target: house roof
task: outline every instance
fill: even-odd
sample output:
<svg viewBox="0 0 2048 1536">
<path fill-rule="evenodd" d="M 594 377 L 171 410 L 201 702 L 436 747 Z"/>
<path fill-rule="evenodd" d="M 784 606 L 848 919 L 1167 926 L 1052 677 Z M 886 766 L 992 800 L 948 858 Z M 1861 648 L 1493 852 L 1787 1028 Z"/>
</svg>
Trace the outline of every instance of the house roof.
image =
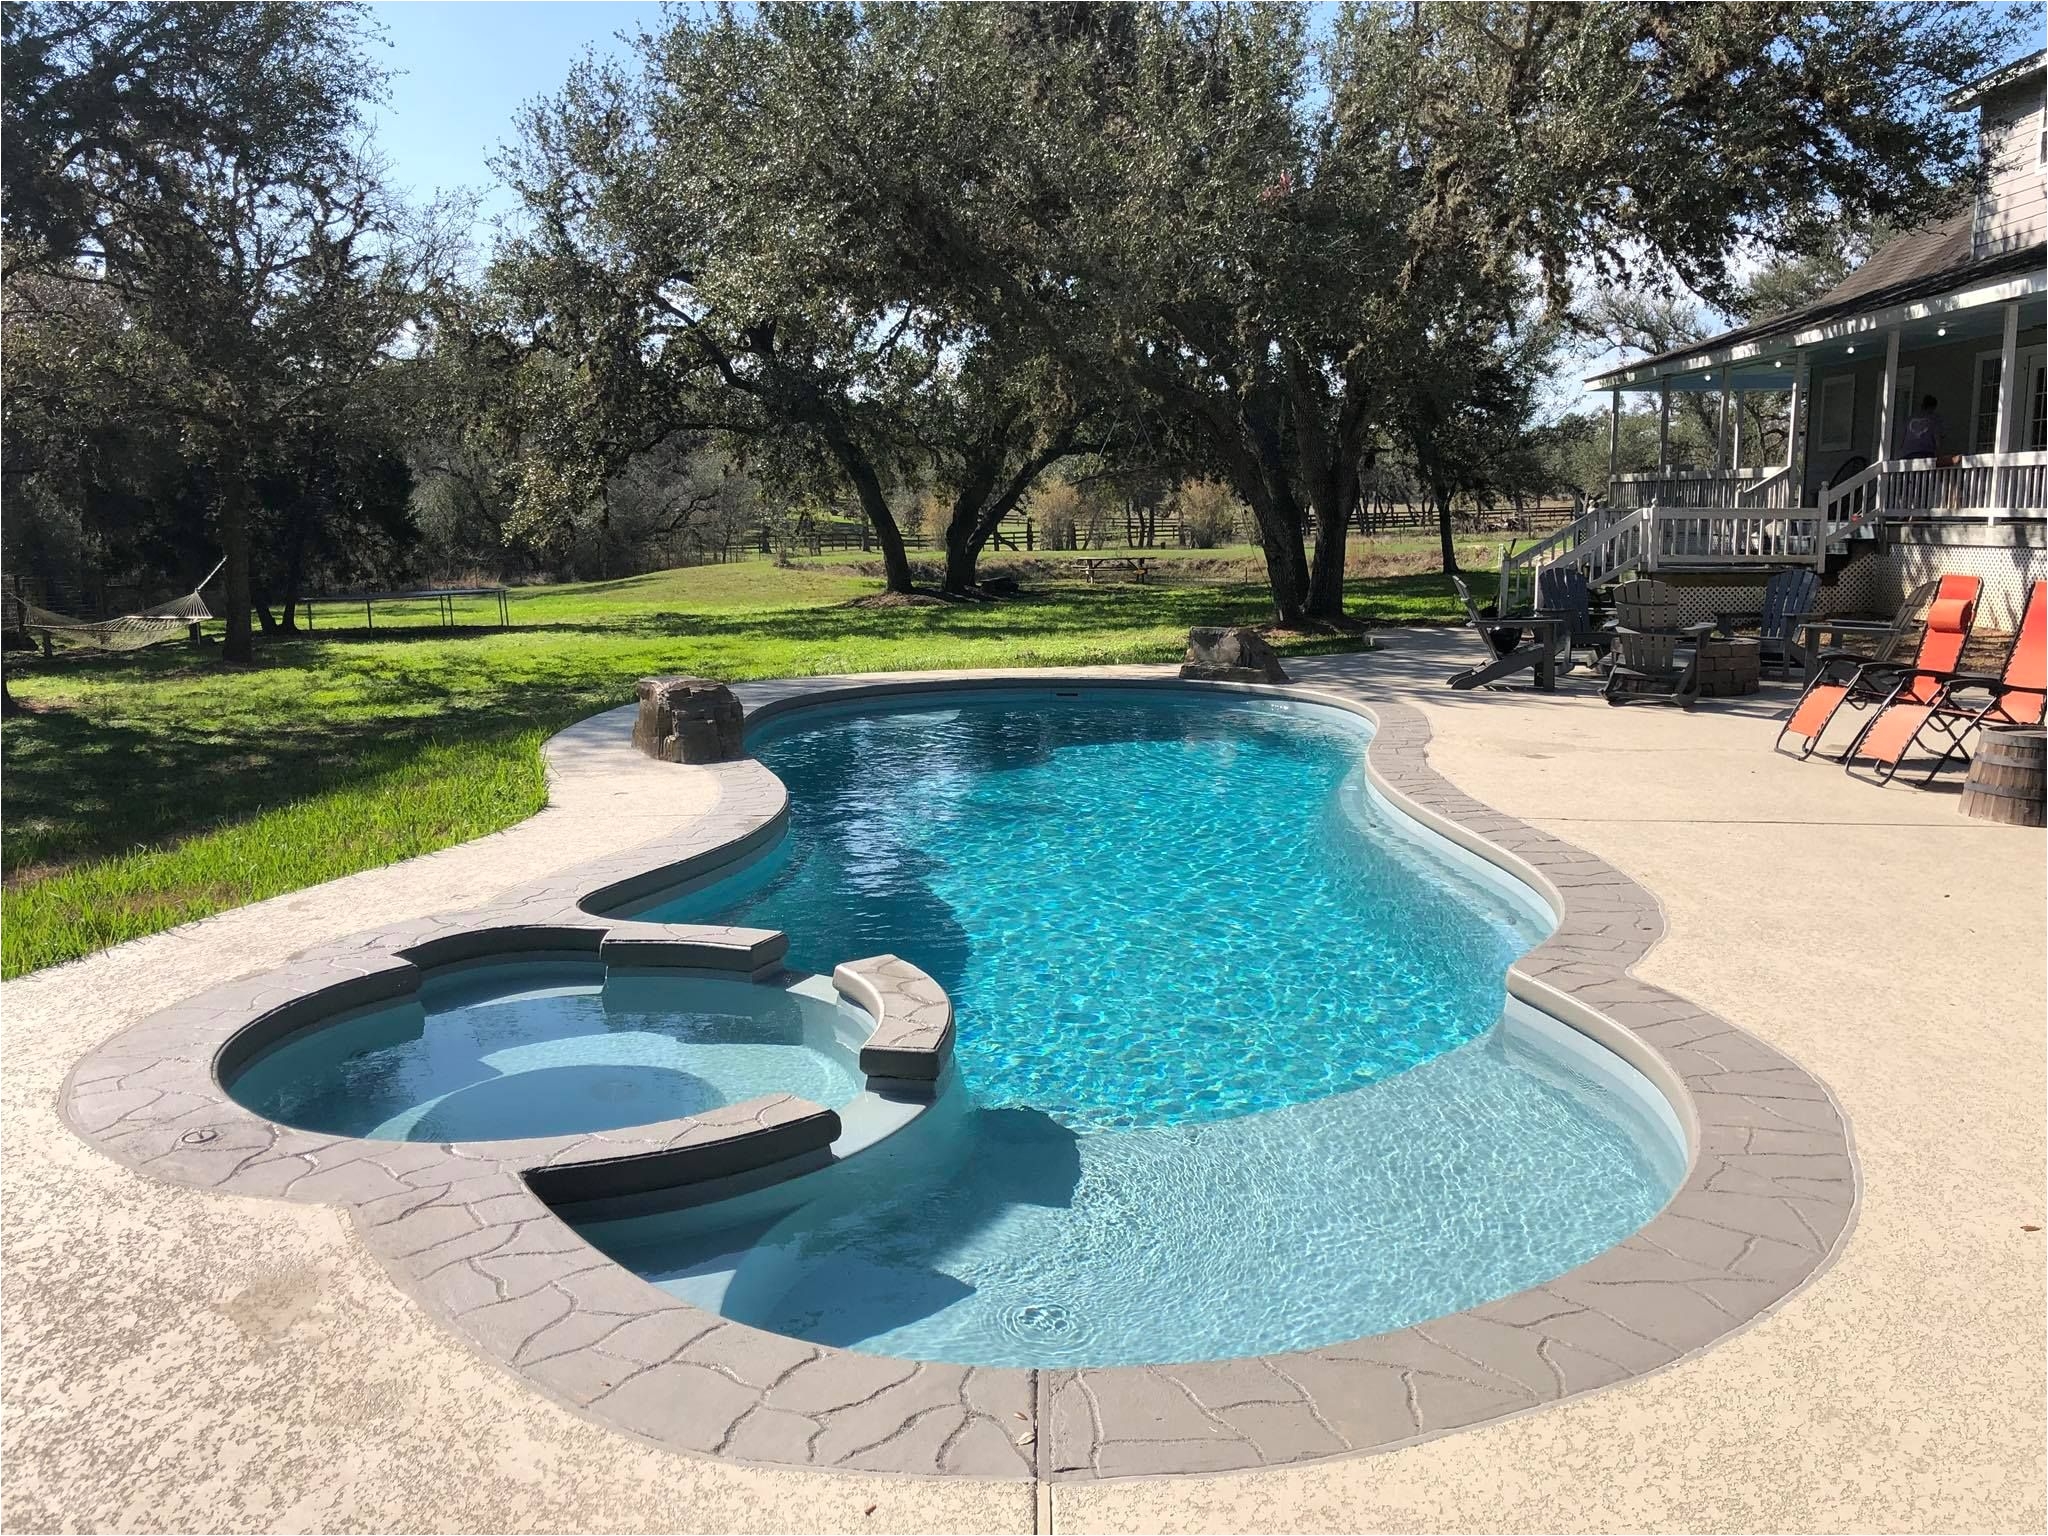
<svg viewBox="0 0 2048 1536">
<path fill-rule="evenodd" d="M 1987 95 L 2024 79 L 2048 66 L 2048 50 L 2040 50 L 1986 73 L 1959 91 L 1946 102 L 1950 110 L 1964 110 L 1980 103 Z"/>
<path fill-rule="evenodd" d="M 2008 273 L 2041 270 L 2048 247 L 2042 242 L 1975 261 L 1970 260 L 1972 215 L 1966 211 L 1938 224 L 1898 237 L 1887 243 L 1833 289 L 1811 304 L 1601 372 L 1588 380 L 1589 385 L 1625 373 L 1638 373 L 1717 349 L 1758 342 L 1807 330 L 1834 320 L 1946 294 Z"/>
</svg>

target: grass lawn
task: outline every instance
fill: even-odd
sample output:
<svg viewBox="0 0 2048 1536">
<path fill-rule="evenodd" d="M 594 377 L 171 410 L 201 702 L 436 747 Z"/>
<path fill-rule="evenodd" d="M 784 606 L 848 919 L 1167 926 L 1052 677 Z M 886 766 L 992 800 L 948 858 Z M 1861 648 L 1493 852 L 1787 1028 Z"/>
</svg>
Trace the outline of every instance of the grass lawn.
<svg viewBox="0 0 2048 1536">
<path fill-rule="evenodd" d="M 427 612 L 380 611 L 369 635 L 359 610 L 321 609 L 313 636 L 260 642 L 256 665 L 232 669 L 177 644 L 135 654 L 9 661 L 10 688 L 30 711 L 5 725 L 5 905 L 0 907 L 0 973 L 10 977 L 252 901 L 473 838 L 532 815 L 546 799 L 537 747 L 547 736 L 593 711 L 629 700 L 634 678 L 654 672 L 700 673 L 726 679 L 976 666 L 1078 665 L 1175 659 L 1192 624 L 1260 621 L 1269 613 L 1263 586 L 1039 584 L 1028 596 L 1001 604 L 890 608 L 847 606 L 880 583 L 842 567 L 754 561 L 513 593 L 511 629 L 440 633 Z M 1355 614 L 1390 622 L 1454 618 L 1448 584 L 1435 573 L 1360 577 L 1350 589 Z"/>
</svg>

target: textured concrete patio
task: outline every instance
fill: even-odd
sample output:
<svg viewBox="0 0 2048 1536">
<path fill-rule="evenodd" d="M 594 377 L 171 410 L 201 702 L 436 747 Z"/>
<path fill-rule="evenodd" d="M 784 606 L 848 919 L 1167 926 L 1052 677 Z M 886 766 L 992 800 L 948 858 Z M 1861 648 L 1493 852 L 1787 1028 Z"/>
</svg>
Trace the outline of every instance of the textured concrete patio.
<svg viewBox="0 0 2048 1536">
<path fill-rule="evenodd" d="M 605 753 L 557 754 L 558 804 L 521 827 L 455 850 L 246 909 L 7 986 L 5 1001 L 5 1520 L 11 1525 L 529 1529 L 1677 1528 L 2039 1529 L 2042 1524 L 2043 1289 L 2042 1218 L 2042 838 L 1962 821 L 1950 796 L 1871 788 L 1767 752 L 1783 693 L 1698 711 L 1610 710 L 1585 693 L 1449 695 L 1438 682 L 1464 650 L 1450 637 L 1403 633 L 1383 653 L 1295 664 L 1304 682 L 1335 675 L 1422 706 L 1436 731 L 1430 761 L 1471 794 L 1609 860 L 1661 897 L 1671 931 L 1638 972 L 1755 1032 L 1821 1076 L 1853 1118 L 1866 1186 L 1859 1223 L 1836 1267 L 1755 1328 L 1665 1372 L 1531 1415 L 1382 1456 L 1219 1479 L 1044 1488 L 743 1469 L 659 1452 L 558 1409 L 479 1359 L 403 1299 L 333 1210 L 175 1190 L 137 1178 L 70 1137 L 53 1112 L 59 1082 L 84 1050 L 168 1000 L 377 923 L 480 903 L 548 868 L 638 846 L 710 806 L 709 775 Z"/>
</svg>

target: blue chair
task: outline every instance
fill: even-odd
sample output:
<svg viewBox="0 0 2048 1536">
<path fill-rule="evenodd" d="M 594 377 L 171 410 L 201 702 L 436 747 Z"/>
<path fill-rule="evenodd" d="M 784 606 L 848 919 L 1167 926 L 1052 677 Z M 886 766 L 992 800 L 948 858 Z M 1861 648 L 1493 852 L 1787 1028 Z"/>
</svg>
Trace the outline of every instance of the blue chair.
<svg viewBox="0 0 2048 1536">
<path fill-rule="evenodd" d="M 1804 668 L 1804 658 L 1795 645 L 1799 626 L 1812 612 L 1818 596 L 1819 578 L 1817 571 L 1804 567 L 1783 570 L 1772 576 L 1765 585 L 1761 614 L 1718 614 L 1716 627 L 1724 634 L 1733 635 L 1737 628 L 1753 625 L 1758 629 L 1760 669 L 1776 666 L 1778 677 L 1788 677 L 1791 664 L 1797 660 Z"/>
<path fill-rule="evenodd" d="M 1569 666 L 1576 651 L 1587 650 L 1590 659 L 1597 658 L 1607 648 L 1607 636 L 1592 623 L 1589 582 L 1583 569 L 1552 566 L 1539 571 L 1535 609 L 1536 613 L 1562 617 L 1567 621 L 1563 636 L 1566 661 Z"/>
</svg>

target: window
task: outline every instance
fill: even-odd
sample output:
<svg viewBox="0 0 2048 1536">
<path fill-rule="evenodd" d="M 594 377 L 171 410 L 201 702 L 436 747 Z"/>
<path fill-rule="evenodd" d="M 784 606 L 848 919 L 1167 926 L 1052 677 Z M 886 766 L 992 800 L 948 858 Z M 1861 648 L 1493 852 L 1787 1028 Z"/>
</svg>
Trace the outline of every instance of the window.
<svg viewBox="0 0 2048 1536">
<path fill-rule="evenodd" d="M 1994 451 L 1996 443 L 2001 359 L 1999 353 L 1985 353 L 1978 356 L 1976 373 L 1970 449 L 1971 453 L 1988 453 Z"/>
<path fill-rule="evenodd" d="M 2021 376 L 2027 382 L 2028 394 L 2025 419 L 2026 423 L 2023 447 L 2031 451 L 2048 450 L 2048 354 L 2039 349 L 2031 349 L 2030 356 L 2023 354 Z"/>
<path fill-rule="evenodd" d="M 2039 346 L 2019 349 L 2017 376 L 2024 394 L 2014 426 L 2014 448 L 2020 451 L 2048 449 L 2048 415 L 2044 415 L 2044 407 L 2048 407 L 2048 378 L 2044 378 L 2044 362 L 2048 362 L 2048 352 Z M 2001 362 L 1999 353 L 1983 353 L 1978 356 L 1970 452 L 1987 454 L 1996 450 Z"/>
<path fill-rule="evenodd" d="M 1914 391 L 1915 365 L 1907 364 L 1899 367 L 1888 427 L 1892 439 L 1889 443 L 1880 445 L 1879 458 L 1888 458 L 1898 455 L 1905 431 L 1905 426 L 1918 408 Z"/>
<path fill-rule="evenodd" d="M 1854 411 L 1854 375 L 1839 374 L 1822 379 L 1820 391 L 1816 445 L 1821 451 L 1843 450 L 1852 447 Z"/>
</svg>

